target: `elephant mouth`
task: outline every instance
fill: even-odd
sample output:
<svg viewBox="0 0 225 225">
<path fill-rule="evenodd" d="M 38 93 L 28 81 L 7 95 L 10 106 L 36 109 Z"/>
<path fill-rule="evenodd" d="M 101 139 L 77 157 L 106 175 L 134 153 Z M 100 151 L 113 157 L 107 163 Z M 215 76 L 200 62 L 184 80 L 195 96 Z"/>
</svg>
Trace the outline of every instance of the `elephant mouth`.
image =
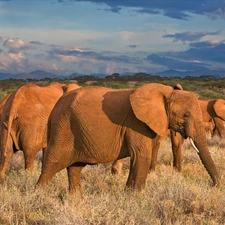
<svg viewBox="0 0 225 225">
<path fill-rule="evenodd" d="M 187 139 L 188 137 L 185 131 L 180 131 L 180 133 L 184 139 Z"/>
<path fill-rule="evenodd" d="M 174 124 L 170 124 L 169 129 L 171 129 L 175 131 L 176 132 L 180 133 L 181 136 L 185 139 L 187 139 L 189 137 L 186 127 L 184 123 L 180 123 L 175 125 Z"/>
<path fill-rule="evenodd" d="M 185 140 L 186 138 L 187 140 L 188 136 L 187 134 L 184 126 L 180 126 L 177 132 L 179 132 Z"/>
</svg>

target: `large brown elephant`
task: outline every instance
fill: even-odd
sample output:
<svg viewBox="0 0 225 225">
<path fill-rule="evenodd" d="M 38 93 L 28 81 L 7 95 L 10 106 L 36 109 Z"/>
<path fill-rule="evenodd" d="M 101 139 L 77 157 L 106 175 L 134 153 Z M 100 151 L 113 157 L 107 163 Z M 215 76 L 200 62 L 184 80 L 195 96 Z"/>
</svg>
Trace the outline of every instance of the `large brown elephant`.
<svg viewBox="0 0 225 225">
<path fill-rule="evenodd" d="M 195 94 L 185 91 L 174 90 L 172 87 L 160 84 L 147 84 L 135 89 L 118 90 L 102 87 L 86 87 L 75 90 L 66 94 L 61 97 L 55 106 L 49 118 L 48 129 L 48 144 L 44 154 L 41 173 L 37 183 L 38 186 L 46 186 L 51 180 L 55 174 L 65 168 L 67 168 L 69 184 L 69 190 L 73 195 L 77 191 L 81 191 L 81 171 L 87 164 L 106 163 L 114 161 L 118 159 L 130 156 L 131 161 L 130 166 L 130 171 L 126 186 L 133 189 L 138 190 L 144 188 L 151 161 L 152 151 L 167 134 L 168 128 L 180 133 L 185 138 L 190 138 L 198 149 L 198 153 L 201 160 L 212 180 L 214 185 L 220 184 L 220 176 L 212 159 L 207 144 L 206 133 L 202 123 L 203 122 L 199 103 Z"/>
<path fill-rule="evenodd" d="M 218 134 L 221 138 L 225 131 L 224 129 L 223 118 L 225 119 L 225 100 L 219 99 L 217 100 L 199 100 L 199 105 L 200 103 L 201 110 L 203 117 L 203 125 L 206 131 L 207 132 L 211 134 L 213 136 Z M 173 157 L 173 166 L 176 171 L 180 172 L 182 167 L 181 165 L 182 155 L 182 146 L 184 139 L 181 134 L 173 130 L 169 130 L 171 141 L 171 142 Z M 120 174 L 125 160 L 125 158 L 123 159 L 119 159 L 113 162 L 111 170 L 112 174 Z M 157 157 L 160 144 L 153 148 L 151 164 L 149 169 L 154 171 L 157 163 Z M 177 84 L 173 86 L 174 90 L 183 90 L 183 88 L 178 82 Z"/>
<path fill-rule="evenodd" d="M 34 159 L 38 151 L 46 147 L 47 143 L 46 131 L 48 118 L 51 111 L 57 101 L 66 91 L 72 87 L 74 89 L 79 87 L 78 85 L 72 84 L 68 88 L 65 84 L 55 83 L 48 86 L 40 87 L 34 84 L 26 84 L 13 93 L 7 96 L 0 104 L 0 153 L 0 181 L 3 181 L 8 163 L 14 152 L 21 150 L 23 151 L 25 160 L 25 168 L 31 171 L 33 170 Z"/>
</svg>

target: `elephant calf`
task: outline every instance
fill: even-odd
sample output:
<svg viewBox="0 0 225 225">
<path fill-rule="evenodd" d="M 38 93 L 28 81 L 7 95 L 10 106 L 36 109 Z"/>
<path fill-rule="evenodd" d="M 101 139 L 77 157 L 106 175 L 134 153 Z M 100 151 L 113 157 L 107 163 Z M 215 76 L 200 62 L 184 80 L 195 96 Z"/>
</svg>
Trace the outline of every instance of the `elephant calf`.
<svg viewBox="0 0 225 225">
<path fill-rule="evenodd" d="M 195 94 L 185 91 L 174 90 L 172 87 L 160 84 L 149 83 L 135 89 L 118 90 L 102 87 L 85 87 L 70 92 L 60 98 L 53 109 L 49 118 L 48 129 L 48 144 L 44 154 L 41 174 L 37 183 L 38 186 L 44 186 L 49 183 L 55 174 L 65 168 L 67 168 L 69 184 L 69 190 L 71 194 L 81 191 L 81 172 L 84 167 L 89 164 L 104 163 L 112 162 L 118 159 L 130 156 L 131 162 L 129 176 L 126 185 L 130 189 L 140 190 L 144 188 L 151 161 L 153 149 L 157 147 L 162 139 L 167 136 L 168 128 L 180 133 L 185 138 L 190 138 L 193 142 L 198 151 L 199 156 L 207 171 L 211 177 L 214 185 L 220 184 L 220 178 L 207 146 L 206 133 L 204 128 L 200 106 L 197 98 Z"/>
</svg>

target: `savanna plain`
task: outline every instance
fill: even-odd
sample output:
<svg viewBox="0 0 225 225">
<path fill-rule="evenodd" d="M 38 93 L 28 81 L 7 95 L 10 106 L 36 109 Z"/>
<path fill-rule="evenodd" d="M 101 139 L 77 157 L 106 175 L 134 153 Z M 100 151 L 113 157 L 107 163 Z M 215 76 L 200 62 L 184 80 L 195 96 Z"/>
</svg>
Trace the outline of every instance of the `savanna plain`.
<svg viewBox="0 0 225 225">
<path fill-rule="evenodd" d="M 182 172 L 179 173 L 173 170 L 173 160 L 170 139 L 169 137 L 161 142 L 157 163 L 156 170 L 149 173 L 146 183 L 145 189 L 139 193 L 135 193 L 124 190 L 129 171 L 129 157 L 124 165 L 122 174 L 116 175 L 111 175 L 111 163 L 91 166 L 86 166 L 82 172 L 82 178 L 83 198 L 73 198 L 67 193 L 68 185 L 66 170 L 59 172 L 53 179 L 46 191 L 39 188 L 35 189 L 35 185 L 40 174 L 41 168 L 41 152 L 37 154 L 34 173 L 30 174 L 24 170 L 24 161 L 22 152 L 17 152 L 10 161 L 4 183 L 0 187 L 0 224 L 13 225 L 46 225 L 50 224 L 63 225 L 75 224 L 84 225 L 88 224 L 99 225 L 109 225 L 113 224 L 117 225 L 172 224 L 208 224 L 212 225 L 221 224 L 225 224 L 225 183 L 224 179 L 225 169 L 225 140 L 220 140 L 217 138 L 212 138 L 207 134 L 208 144 L 214 161 L 222 178 L 220 187 L 212 187 L 211 180 L 200 160 L 196 152 L 191 146 L 188 140 L 185 140 L 182 149 Z M 185 90 L 193 91 L 202 99 L 225 98 L 224 87 L 224 81 L 200 81 L 178 80 L 159 81 L 164 84 L 173 85 L 179 82 Z M 119 88 L 134 87 L 144 83 L 142 81 L 129 82 L 113 81 L 102 81 L 86 82 L 82 81 L 79 85 L 98 85 Z M 25 83 L 22 81 L 16 81 L 10 80 L 0 82 L 0 93 L 1 99 Z M 37 82 L 41 85 L 46 85 L 50 80 Z"/>
</svg>

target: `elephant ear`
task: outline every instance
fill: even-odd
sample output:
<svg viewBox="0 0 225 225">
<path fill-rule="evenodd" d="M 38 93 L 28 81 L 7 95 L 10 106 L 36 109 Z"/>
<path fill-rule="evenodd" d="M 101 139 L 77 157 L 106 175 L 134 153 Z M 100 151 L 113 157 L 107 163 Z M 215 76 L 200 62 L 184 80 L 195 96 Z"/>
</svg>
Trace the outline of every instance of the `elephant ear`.
<svg viewBox="0 0 225 225">
<path fill-rule="evenodd" d="M 173 88 L 165 85 L 159 84 L 147 84 L 140 87 L 133 91 L 133 92 L 130 96 L 130 100 L 133 111 L 136 117 L 143 122 L 147 124 L 154 132 L 162 137 L 163 137 L 167 136 L 168 128 L 168 118 L 166 110 L 166 95 L 168 95 L 168 91 L 171 95 Z"/>
<path fill-rule="evenodd" d="M 216 101 L 213 107 L 214 107 L 214 110 L 218 117 L 219 117 L 224 120 L 225 120 L 225 100 L 221 99 L 220 99 L 216 100 Z"/>
</svg>

